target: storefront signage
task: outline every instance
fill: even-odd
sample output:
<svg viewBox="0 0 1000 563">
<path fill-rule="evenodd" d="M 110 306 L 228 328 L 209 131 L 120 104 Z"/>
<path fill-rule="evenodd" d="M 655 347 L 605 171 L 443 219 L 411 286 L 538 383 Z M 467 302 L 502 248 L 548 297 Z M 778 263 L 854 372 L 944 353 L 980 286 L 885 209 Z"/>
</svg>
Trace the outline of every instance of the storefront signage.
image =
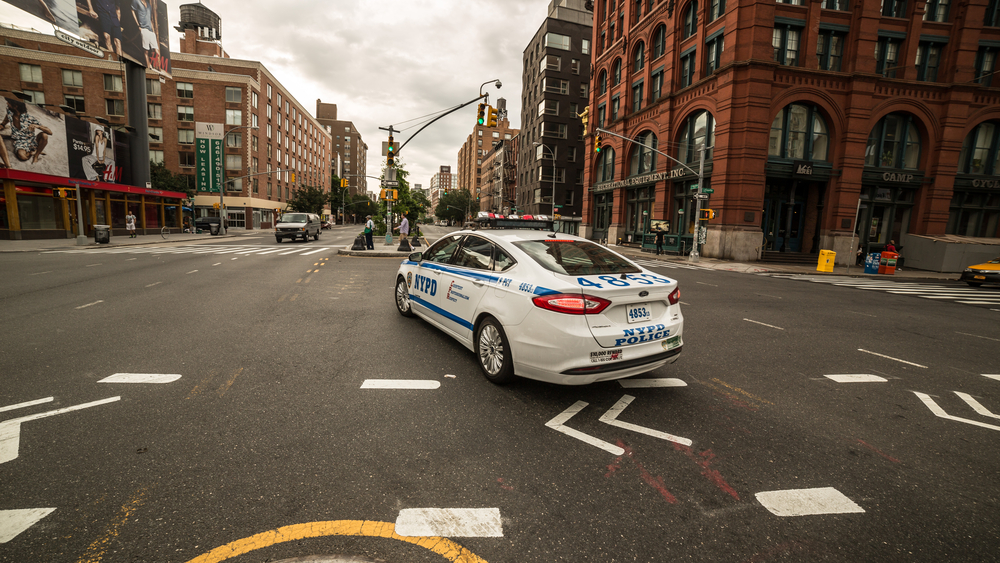
<svg viewBox="0 0 1000 563">
<path fill-rule="evenodd" d="M 224 125 L 220 123 L 208 123 L 196 122 L 195 134 L 196 146 L 196 181 L 198 190 L 217 193 L 221 191 L 222 177 L 222 142 L 225 135 Z"/>
<path fill-rule="evenodd" d="M 972 186 L 976 188 L 1000 188 L 1000 180 L 994 179 L 986 180 L 974 179 L 972 182 Z"/>
<path fill-rule="evenodd" d="M 623 180 L 610 183 L 594 187 L 603 191 L 612 190 L 624 187 L 628 187 L 652 183 L 666 179 L 675 177 L 674 174 L 675 170 L 670 172 L 663 172 L 634 177 Z"/>
<path fill-rule="evenodd" d="M 102 49 L 88 42 L 76 38 L 56 28 L 55 33 L 55 37 L 68 44 L 78 48 L 91 54 L 98 57 L 103 57 L 104 54 Z"/>
<path fill-rule="evenodd" d="M 813 166 L 812 162 L 808 161 L 795 161 L 793 164 L 793 176 L 813 176 Z"/>
<path fill-rule="evenodd" d="M 915 174 L 909 174 L 889 172 L 882 173 L 882 180 L 887 182 L 902 183 L 912 183 L 915 177 Z"/>
</svg>

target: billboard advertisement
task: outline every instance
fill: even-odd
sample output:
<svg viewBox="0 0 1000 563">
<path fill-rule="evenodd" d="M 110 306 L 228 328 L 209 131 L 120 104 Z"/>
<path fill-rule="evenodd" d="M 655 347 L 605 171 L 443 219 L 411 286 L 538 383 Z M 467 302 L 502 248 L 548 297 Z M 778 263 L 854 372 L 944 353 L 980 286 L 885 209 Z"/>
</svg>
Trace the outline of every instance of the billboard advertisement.
<svg viewBox="0 0 1000 563">
<path fill-rule="evenodd" d="M 108 52 L 114 53 L 162 74 L 170 76 L 169 26 L 166 2 L 162 0 L 1 0 L 76 35 Z"/>
<path fill-rule="evenodd" d="M 222 184 L 223 166 L 222 142 L 225 135 L 224 125 L 220 123 L 210 123 L 196 122 L 195 134 L 196 150 L 196 182 L 198 191 L 220 192 Z"/>
<path fill-rule="evenodd" d="M 0 98 L 0 161 L 5 168 L 46 175 L 110 183 L 130 184 L 131 180 L 128 165 L 130 156 L 128 133 L 116 131 L 108 127 L 50 111 L 38 106 L 14 99 Z"/>
</svg>

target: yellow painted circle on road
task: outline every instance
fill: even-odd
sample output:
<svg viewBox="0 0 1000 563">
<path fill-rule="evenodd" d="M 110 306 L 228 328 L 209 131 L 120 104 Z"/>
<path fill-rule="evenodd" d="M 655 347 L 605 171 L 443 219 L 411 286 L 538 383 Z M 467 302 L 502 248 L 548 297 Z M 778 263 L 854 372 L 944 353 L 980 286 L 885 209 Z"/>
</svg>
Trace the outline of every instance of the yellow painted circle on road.
<svg viewBox="0 0 1000 563">
<path fill-rule="evenodd" d="M 329 536 L 342 536 L 373 537 L 393 539 L 419 546 L 438 554 L 453 563 L 489 563 L 462 546 L 446 538 L 438 537 L 409 537 L 396 535 L 394 523 L 358 520 L 340 520 L 295 524 L 271 530 L 225 544 L 189 561 L 188 563 L 216 563 L 260 549 L 284 542 Z"/>
</svg>

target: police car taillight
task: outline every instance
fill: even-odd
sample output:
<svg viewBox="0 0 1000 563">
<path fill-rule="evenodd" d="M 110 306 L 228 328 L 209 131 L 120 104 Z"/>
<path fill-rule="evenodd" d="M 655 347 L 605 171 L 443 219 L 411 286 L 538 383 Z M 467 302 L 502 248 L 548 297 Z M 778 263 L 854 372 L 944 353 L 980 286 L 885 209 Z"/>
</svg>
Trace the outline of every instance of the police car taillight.
<svg viewBox="0 0 1000 563">
<path fill-rule="evenodd" d="M 611 301 L 602 298 L 584 294 L 552 294 L 550 295 L 539 296 L 532 299 L 533 303 L 538 307 L 548 310 L 561 313 L 579 315 L 600 313 L 611 304 Z"/>
<path fill-rule="evenodd" d="M 668 300 L 671 305 L 677 304 L 680 300 L 680 292 L 679 287 L 672 292 L 668 295 Z"/>
</svg>

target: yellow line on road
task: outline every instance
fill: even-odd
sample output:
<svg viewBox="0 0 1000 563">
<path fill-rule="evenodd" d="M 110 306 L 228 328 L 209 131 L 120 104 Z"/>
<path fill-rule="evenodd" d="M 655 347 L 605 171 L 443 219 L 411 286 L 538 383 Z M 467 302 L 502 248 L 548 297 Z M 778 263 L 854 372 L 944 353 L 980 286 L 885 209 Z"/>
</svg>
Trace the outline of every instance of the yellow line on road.
<svg viewBox="0 0 1000 563">
<path fill-rule="evenodd" d="M 222 397 L 226 392 L 232 386 L 236 379 L 242 372 L 244 368 L 240 368 L 219 388 L 218 393 L 219 397 Z"/>
<path fill-rule="evenodd" d="M 109 525 L 109 527 L 103 536 L 94 541 L 87 549 L 84 555 L 78 561 L 78 563 L 100 563 L 111 542 L 117 538 L 119 534 L 119 529 L 128 522 L 129 518 L 144 501 L 144 497 L 146 493 L 146 489 L 141 489 L 134 494 L 127 504 L 123 505 L 115 518 Z"/>
<path fill-rule="evenodd" d="M 215 376 L 217 372 L 214 371 L 210 373 L 197 384 L 195 386 L 189 393 L 186 399 L 190 399 L 197 395 L 201 393 L 202 389 L 210 383 Z"/>
<path fill-rule="evenodd" d="M 396 535 L 394 523 L 356 520 L 341 520 L 305 523 L 285 526 L 232 542 L 216 548 L 188 562 L 189 563 L 216 563 L 280 543 L 330 536 L 373 537 L 400 540 L 427 549 L 454 563 L 487 563 L 484 559 L 480 558 L 464 547 L 446 538 L 436 537 L 407 537 Z"/>
</svg>

